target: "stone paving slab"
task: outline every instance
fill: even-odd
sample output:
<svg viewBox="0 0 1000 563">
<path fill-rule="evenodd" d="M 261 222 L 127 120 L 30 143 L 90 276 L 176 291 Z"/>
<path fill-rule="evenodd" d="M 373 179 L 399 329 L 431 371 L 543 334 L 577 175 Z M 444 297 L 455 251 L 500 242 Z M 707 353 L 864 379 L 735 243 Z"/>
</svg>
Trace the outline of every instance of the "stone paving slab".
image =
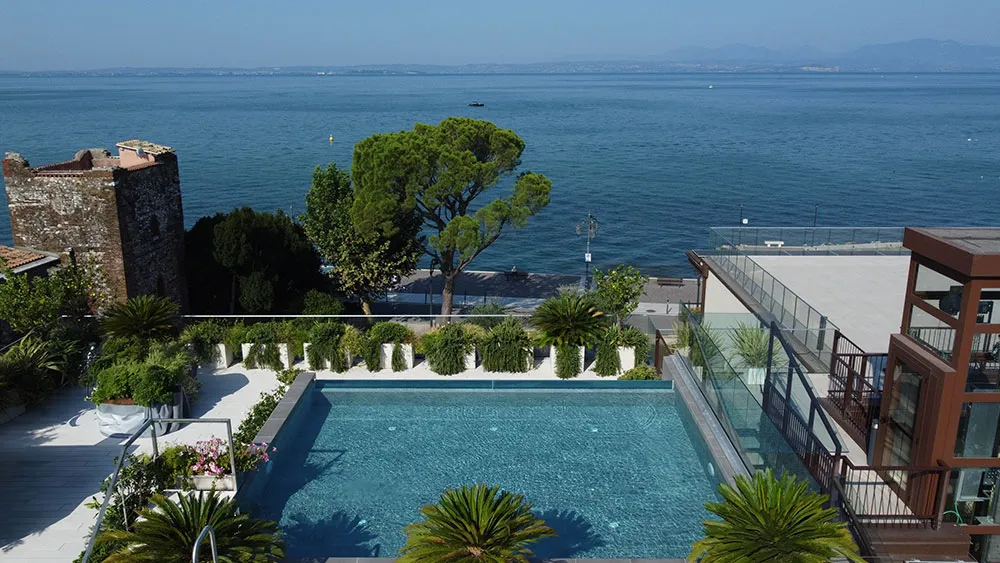
<svg viewBox="0 0 1000 563">
<path fill-rule="evenodd" d="M 53 562 L 66 563 L 76 558 L 85 547 L 96 512 L 85 506 L 97 493 L 102 480 L 114 471 L 116 457 L 121 455 L 124 439 L 103 437 L 98 430 L 94 406 L 86 400 L 87 390 L 80 387 L 62 390 L 45 403 L 0 426 L 0 563 Z M 275 374 L 264 370 L 243 370 L 239 365 L 214 375 L 202 374 L 203 389 L 192 414 L 196 417 L 233 419 L 233 431 L 262 393 L 278 386 Z M 188 426 L 160 439 L 163 445 L 175 442 L 190 443 L 213 436 L 225 436 L 224 426 L 199 424 Z M 151 451 L 151 439 L 144 438 L 137 441 L 133 450 Z"/>
</svg>

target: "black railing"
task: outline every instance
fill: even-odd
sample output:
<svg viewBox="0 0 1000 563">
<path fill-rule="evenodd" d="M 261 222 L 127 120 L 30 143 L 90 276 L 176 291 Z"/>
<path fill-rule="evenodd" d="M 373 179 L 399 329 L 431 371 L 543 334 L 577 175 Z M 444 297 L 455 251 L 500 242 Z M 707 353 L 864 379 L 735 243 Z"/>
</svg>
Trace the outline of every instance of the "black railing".
<svg viewBox="0 0 1000 563">
<path fill-rule="evenodd" d="M 833 353 L 831 359 L 828 399 L 846 425 L 846 429 L 858 443 L 867 448 L 871 438 L 871 432 L 879 415 L 887 354 L 867 354 L 854 343 L 838 331 L 834 335 Z"/>
</svg>

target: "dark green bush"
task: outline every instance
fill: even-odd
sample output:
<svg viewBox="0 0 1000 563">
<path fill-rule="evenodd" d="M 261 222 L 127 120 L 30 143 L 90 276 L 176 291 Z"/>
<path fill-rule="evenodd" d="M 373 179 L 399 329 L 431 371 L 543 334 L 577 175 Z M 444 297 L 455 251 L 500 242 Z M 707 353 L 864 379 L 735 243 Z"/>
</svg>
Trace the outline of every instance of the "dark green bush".
<svg viewBox="0 0 1000 563">
<path fill-rule="evenodd" d="M 640 330 L 633 327 L 626 327 L 620 334 L 619 346 L 626 347 L 632 347 L 635 351 L 635 361 L 634 366 L 622 366 L 625 368 L 637 367 L 645 364 L 650 348 L 650 337 Z"/>
<path fill-rule="evenodd" d="M 391 367 L 393 372 L 400 372 L 406 370 L 406 363 L 402 349 L 402 345 L 398 342 L 393 344 L 391 360 Z"/>
<path fill-rule="evenodd" d="M 324 322 L 315 325 L 310 332 L 310 346 L 307 353 L 307 359 L 311 370 L 323 369 L 328 361 L 335 372 L 342 372 L 347 369 L 344 348 L 342 341 L 345 331 L 345 326 L 338 322 Z"/>
<path fill-rule="evenodd" d="M 465 371 L 465 356 L 472 350 L 473 346 L 471 339 L 462 324 L 449 324 L 440 330 L 426 334 L 423 338 L 424 354 L 432 371 L 441 375 L 453 375 Z"/>
<path fill-rule="evenodd" d="M 331 294 L 325 293 L 315 289 L 311 289 L 304 295 L 302 315 L 340 315 L 343 311 L 343 305 L 338 298 Z"/>
<path fill-rule="evenodd" d="M 260 398 L 251 408 L 247 416 L 241 423 L 233 437 L 234 443 L 239 444 L 251 444 L 258 433 L 277 406 L 279 402 L 284 395 L 286 390 L 286 386 L 281 386 L 269 393 L 261 393 Z"/>
<path fill-rule="evenodd" d="M 360 343 L 362 348 L 360 354 L 369 371 L 377 371 L 381 369 L 381 344 L 364 336 Z"/>
<path fill-rule="evenodd" d="M 96 404 L 117 400 L 131 399 L 132 395 L 131 378 L 131 371 L 134 364 L 123 363 L 110 366 L 96 373 L 96 388 L 91 396 L 91 400 Z"/>
<path fill-rule="evenodd" d="M 276 373 L 276 377 L 280 383 L 285 385 L 289 385 L 295 380 L 298 375 L 302 373 L 302 370 L 297 368 L 289 368 L 281 370 Z"/>
<path fill-rule="evenodd" d="M 244 364 L 247 368 L 254 369 L 269 369 L 275 371 L 279 371 L 285 368 L 281 360 L 280 349 L 276 343 L 253 343 L 248 350 L 247 356 L 244 360 Z"/>
<path fill-rule="evenodd" d="M 530 356 L 529 351 L 532 344 L 528 334 L 520 323 L 511 318 L 491 329 L 482 344 L 482 364 L 485 371 L 490 372 L 513 372 L 520 373 L 527 372 L 530 367 Z"/>
<path fill-rule="evenodd" d="M 379 322 L 372 326 L 368 331 L 368 338 L 373 341 L 380 344 L 391 343 L 401 343 L 408 342 L 413 339 L 413 334 L 411 330 L 403 324 L 392 322 Z"/>
<path fill-rule="evenodd" d="M 215 361 L 218 353 L 216 345 L 226 341 L 228 331 L 227 327 L 212 321 L 205 321 L 186 326 L 181 335 L 181 342 L 191 345 L 194 354 L 200 363 L 205 364 Z"/>
<path fill-rule="evenodd" d="M 604 338 L 598 344 L 596 351 L 594 370 L 596 374 L 602 377 L 608 377 L 618 375 L 621 368 L 621 361 L 616 344 L 610 339 Z"/>
<path fill-rule="evenodd" d="M 619 379 L 622 380 L 659 380 L 661 378 L 653 367 L 648 365 L 640 365 L 625 372 Z"/>
<path fill-rule="evenodd" d="M 555 373 L 560 379 L 567 379 L 575 377 L 581 373 L 581 356 L 579 346 L 572 344 L 565 344 L 567 345 L 556 346 Z"/>
<path fill-rule="evenodd" d="M 155 404 L 168 404 L 173 402 L 173 394 L 177 384 L 175 377 L 169 370 L 161 366 L 146 364 L 133 365 L 130 371 L 130 382 L 133 400 L 137 404 L 144 406 L 151 406 Z"/>
</svg>

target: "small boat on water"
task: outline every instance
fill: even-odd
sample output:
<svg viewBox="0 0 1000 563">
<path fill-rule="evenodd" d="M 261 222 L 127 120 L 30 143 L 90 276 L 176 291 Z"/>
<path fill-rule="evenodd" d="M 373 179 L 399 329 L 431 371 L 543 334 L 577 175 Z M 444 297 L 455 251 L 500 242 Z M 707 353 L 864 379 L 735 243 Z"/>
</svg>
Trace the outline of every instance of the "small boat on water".
<svg viewBox="0 0 1000 563">
<path fill-rule="evenodd" d="M 485 107 L 485 104 L 477 101 L 473 101 L 473 102 L 468 104 L 469 107 Z"/>
</svg>

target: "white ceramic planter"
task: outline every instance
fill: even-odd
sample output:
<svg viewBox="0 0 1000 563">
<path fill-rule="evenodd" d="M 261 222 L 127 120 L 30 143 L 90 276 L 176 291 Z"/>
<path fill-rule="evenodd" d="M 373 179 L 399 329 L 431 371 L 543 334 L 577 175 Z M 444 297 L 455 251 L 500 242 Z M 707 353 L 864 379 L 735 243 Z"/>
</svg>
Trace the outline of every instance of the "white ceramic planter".
<svg viewBox="0 0 1000 563">
<path fill-rule="evenodd" d="M 473 347 L 469 353 L 465 355 L 464 364 L 465 370 L 473 370 L 476 366 L 476 349 Z"/>
<path fill-rule="evenodd" d="M 585 360 L 585 347 L 580 345 L 579 350 L 579 371 L 581 374 L 584 370 Z M 554 374 L 557 363 L 557 348 L 554 346 L 550 346 L 550 355 L 552 362 L 552 368 Z"/>
<path fill-rule="evenodd" d="M 391 343 L 381 344 L 381 365 L 382 369 L 392 370 L 392 355 L 395 344 Z M 402 344 L 400 345 L 403 356 L 406 370 L 414 367 L 414 354 L 412 344 Z"/>
<path fill-rule="evenodd" d="M 631 347 L 618 347 L 617 349 L 619 357 L 619 361 L 620 365 L 619 374 L 623 373 L 635 367 L 635 349 Z"/>
<path fill-rule="evenodd" d="M 766 368 L 748 368 L 747 373 L 747 385 L 764 385 L 767 371 Z"/>
<path fill-rule="evenodd" d="M 223 491 L 230 491 L 234 490 L 232 475 L 224 475 L 219 477 L 208 475 L 198 475 L 189 478 L 189 484 L 194 490 L 201 491 L 208 491 L 212 490 Z"/>
<path fill-rule="evenodd" d="M 224 343 L 218 343 L 214 345 L 215 351 L 215 356 L 213 360 L 207 364 L 202 366 L 214 369 L 224 369 L 233 364 L 234 356 L 234 351 L 232 347 Z"/>
<path fill-rule="evenodd" d="M 288 344 L 277 344 L 279 352 L 279 358 L 283 368 L 287 368 L 291 367 Z M 253 344 L 251 343 L 241 343 L 241 349 L 244 361 L 245 362 L 247 355 L 248 355 Z"/>
</svg>

